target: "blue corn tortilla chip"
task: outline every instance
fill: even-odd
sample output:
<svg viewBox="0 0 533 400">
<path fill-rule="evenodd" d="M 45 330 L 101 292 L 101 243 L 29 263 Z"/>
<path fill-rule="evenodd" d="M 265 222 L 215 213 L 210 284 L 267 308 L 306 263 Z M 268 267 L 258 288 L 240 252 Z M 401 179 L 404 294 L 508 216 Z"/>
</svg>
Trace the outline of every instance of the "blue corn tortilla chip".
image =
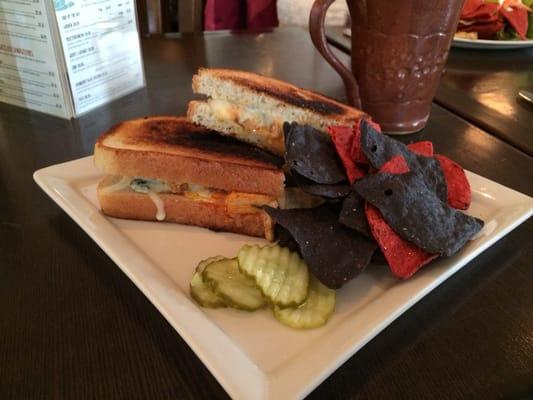
<svg viewBox="0 0 533 400">
<path fill-rule="evenodd" d="M 274 233 L 275 237 L 281 247 L 285 247 L 292 251 L 297 253 L 301 256 L 300 248 L 298 244 L 292 237 L 289 231 L 279 224 L 275 225 Z"/>
<path fill-rule="evenodd" d="M 294 171 L 291 174 L 294 181 L 298 186 L 303 191 L 309 194 L 322 197 L 328 199 L 341 199 L 347 196 L 352 190 L 351 186 L 346 183 L 332 184 L 321 184 L 315 183 Z"/>
<path fill-rule="evenodd" d="M 353 191 L 344 199 L 339 216 L 339 222 L 343 225 L 348 227 L 356 231 L 369 238 L 373 239 L 370 230 L 368 222 L 365 213 L 364 200 L 357 192 Z"/>
<path fill-rule="evenodd" d="M 483 221 L 457 211 L 439 199 L 434 191 L 427 187 L 424 177 L 415 172 L 408 172 L 403 174 L 396 174 L 380 173 L 360 180 L 354 185 L 357 192 L 372 205 L 377 207 L 390 227 L 403 238 L 429 253 L 450 256 L 459 251 L 483 226 Z"/>
<path fill-rule="evenodd" d="M 306 125 L 300 125 L 295 122 L 290 124 L 285 121 L 284 125 L 285 143 L 286 147 L 285 160 L 290 169 L 318 184 L 336 184 L 347 179 L 342 163 L 336 151 L 333 143 L 330 137 L 326 134 Z"/>
<path fill-rule="evenodd" d="M 361 123 L 361 147 L 370 164 L 376 169 L 380 169 L 384 164 L 395 156 L 400 155 L 404 157 L 411 171 L 421 174 L 424 178 L 428 187 L 436 192 L 439 199 L 446 202 L 447 198 L 447 186 L 444 174 L 439 162 L 432 157 L 426 157 L 412 152 L 406 145 L 379 132 L 372 127 L 368 122 L 363 120 Z"/>
<path fill-rule="evenodd" d="M 281 210 L 268 207 L 264 207 L 265 211 L 280 225 L 287 230 L 298 244 L 301 254 L 308 266 L 311 273 L 325 285 L 333 289 L 338 288 L 357 276 L 369 263 L 376 248 L 376 244 L 353 231 L 341 225 L 338 221 L 338 214 L 327 205 L 311 209 L 299 209 Z"/>
<path fill-rule="evenodd" d="M 375 252 L 371 260 L 371 264 L 387 264 L 387 261 L 383 253 L 379 247 Z"/>
</svg>

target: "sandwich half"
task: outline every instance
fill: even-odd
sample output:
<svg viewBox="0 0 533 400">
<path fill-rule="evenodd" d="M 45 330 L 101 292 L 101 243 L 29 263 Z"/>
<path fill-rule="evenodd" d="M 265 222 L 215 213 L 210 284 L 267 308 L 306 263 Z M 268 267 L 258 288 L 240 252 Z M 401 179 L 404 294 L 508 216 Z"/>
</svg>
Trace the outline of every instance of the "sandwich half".
<svg viewBox="0 0 533 400">
<path fill-rule="evenodd" d="M 103 212 L 109 216 L 132 219 L 175 222 L 260 237 L 273 240 L 273 222 L 260 206 L 266 205 L 277 207 L 277 200 L 283 193 L 284 174 L 281 168 L 282 160 L 265 151 L 190 123 L 183 117 L 170 117 L 162 116 L 126 121 L 115 126 L 101 136 L 95 144 L 94 159 L 96 166 L 106 174 L 97 187 L 98 199 Z"/>
<path fill-rule="evenodd" d="M 201 68 L 193 78 L 192 84 L 193 92 L 210 97 L 205 101 L 190 101 L 187 116 L 193 122 L 267 150 L 280 156 L 284 156 L 283 122 L 294 122 L 311 126 L 324 132 L 329 125 L 353 125 L 363 117 L 368 117 L 361 111 L 314 92 L 302 89 L 285 82 L 248 72 L 223 69 L 209 69 Z"/>
</svg>

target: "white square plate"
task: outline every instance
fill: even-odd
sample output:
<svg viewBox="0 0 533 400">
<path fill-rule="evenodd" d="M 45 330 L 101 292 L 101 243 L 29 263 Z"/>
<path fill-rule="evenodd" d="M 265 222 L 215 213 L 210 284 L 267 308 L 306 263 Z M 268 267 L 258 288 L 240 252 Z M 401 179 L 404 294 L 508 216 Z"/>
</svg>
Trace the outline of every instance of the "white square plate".
<svg viewBox="0 0 533 400">
<path fill-rule="evenodd" d="M 264 241 L 230 233 L 215 233 L 205 229 L 173 224 L 122 220 L 105 217 L 99 210 L 95 189 L 101 175 L 93 165 L 92 156 L 42 169 L 34 174 L 35 181 L 69 216 L 73 218 L 139 288 L 184 339 L 233 398 L 244 399 L 276 399 L 301 398 L 312 390 L 345 361 L 406 310 L 471 260 L 528 218 L 533 212 L 533 199 L 475 174 L 467 173 L 473 190 L 473 200 L 469 213 L 484 219 L 486 226 L 477 239 L 470 241 L 460 253 L 450 258 L 439 260 L 424 268 L 410 280 L 402 282 L 394 278 L 385 265 L 370 265 L 365 272 L 338 291 L 336 311 L 326 326 L 311 331 L 295 331 L 277 322 L 268 309 L 252 313 L 228 309 L 202 309 L 193 302 L 188 293 L 188 285 L 195 267 L 200 260 L 215 255 L 234 256 L 243 244 Z"/>
</svg>

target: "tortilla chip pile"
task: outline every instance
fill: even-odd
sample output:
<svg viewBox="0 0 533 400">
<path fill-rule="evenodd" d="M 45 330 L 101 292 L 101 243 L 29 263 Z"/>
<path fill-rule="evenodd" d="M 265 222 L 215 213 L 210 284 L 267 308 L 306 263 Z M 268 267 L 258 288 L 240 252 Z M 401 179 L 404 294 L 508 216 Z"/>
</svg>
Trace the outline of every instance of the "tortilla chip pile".
<svg viewBox="0 0 533 400">
<path fill-rule="evenodd" d="M 461 166 L 442 155 L 434 154 L 432 142 L 424 141 L 406 145 L 381 133 L 378 125 L 362 119 L 356 127 L 334 126 L 329 128 L 329 136 L 309 126 L 286 123 L 284 127 L 286 149 L 285 160 L 293 182 L 304 192 L 320 197 L 325 201 L 319 207 L 282 210 L 266 207 L 266 211 L 278 224 L 277 230 L 280 244 L 298 251 L 305 260 L 313 274 L 329 288 L 338 288 L 357 276 L 369 263 L 379 247 L 394 276 L 407 279 L 423 266 L 440 256 L 448 257 L 458 252 L 483 226 L 483 221 L 460 212 L 469 207 L 471 199 L 470 185 Z"/>
</svg>

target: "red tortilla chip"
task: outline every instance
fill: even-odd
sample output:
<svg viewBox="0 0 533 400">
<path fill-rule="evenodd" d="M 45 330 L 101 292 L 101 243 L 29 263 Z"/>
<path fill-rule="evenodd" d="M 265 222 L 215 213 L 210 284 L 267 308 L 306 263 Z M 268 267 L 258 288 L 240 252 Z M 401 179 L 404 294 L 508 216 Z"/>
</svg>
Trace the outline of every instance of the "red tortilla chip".
<svg viewBox="0 0 533 400">
<path fill-rule="evenodd" d="M 400 279 L 406 279 L 410 277 L 423 266 L 435 259 L 438 255 L 428 253 L 400 237 L 387 223 L 378 209 L 367 202 L 365 208 L 365 212 L 372 235 L 378 244 L 393 274 Z M 409 168 L 405 159 L 401 156 L 395 156 L 383 165 L 379 172 L 398 174 L 409 172 Z"/>
<path fill-rule="evenodd" d="M 471 188 L 463 168 L 458 164 L 452 160 L 440 154 L 436 154 L 435 157 L 439 162 L 444 175 L 447 186 L 447 203 L 452 207 L 458 209 L 465 210 L 469 208 L 471 201 Z"/>
<path fill-rule="evenodd" d="M 365 210 L 366 215 L 371 232 L 373 236 L 385 257 L 392 273 L 397 277 L 401 279 L 406 279 L 410 277 L 423 266 L 437 257 L 424 251 L 397 235 L 390 226 L 386 223 L 378 209 L 366 202 Z"/>
<path fill-rule="evenodd" d="M 332 126 L 327 128 L 334 144 L 337 152 L 344 166 L 350 183 L 353 184 L 354 181 L 365 176 L 365 171 L 359 166 L 355 162 L 351 152 L 354 140 L 357 140 L 354 134 L 354 128 L 347 126 Z"/>
<path fill-rule="evenodd" d="M 402 174 L 410 171 L 410 170 L 406 161 L 402 156 L 395 156 L 385 163 L 381 168 L 379 172 L 395 174 Z"/>
<path fill-rule="evenodd" d="M 332 126 L 328 127 L 328 131 L 335 145 L 337 152 L 343 163 L 347 173 L 350 183 L 365 176 L 365 169 L 361 168 L 358 164 L 367 165 L 368 161 L 361 148 L 361 120 L 359 120 L 357 124 L 352 127 L 350 126 Z M 375 129 L 381 133 L 381 128 L 377 123 L 367 120 L 368 123 Z"/>
<path fill-rule="evenodd" d="M 362 150 L 361 145 L 361 121 L 359 121 L 358 124 L 353 127 L 353 140 L 351 144 L 350 150 L 350 154 L 354 161 L 360 164 L 367 165 L 368 161 Z"/>
<path fill-rule="evenodd" d="M 418 142 L 412 143 L 407 145 L 407 148 L 411 151 L 419 155 L 425 156 L 428 157 L 433 157 L 434 153 L 433 146 L 432 142 L 428 141 L 420 141 Z"/>
</svg>

